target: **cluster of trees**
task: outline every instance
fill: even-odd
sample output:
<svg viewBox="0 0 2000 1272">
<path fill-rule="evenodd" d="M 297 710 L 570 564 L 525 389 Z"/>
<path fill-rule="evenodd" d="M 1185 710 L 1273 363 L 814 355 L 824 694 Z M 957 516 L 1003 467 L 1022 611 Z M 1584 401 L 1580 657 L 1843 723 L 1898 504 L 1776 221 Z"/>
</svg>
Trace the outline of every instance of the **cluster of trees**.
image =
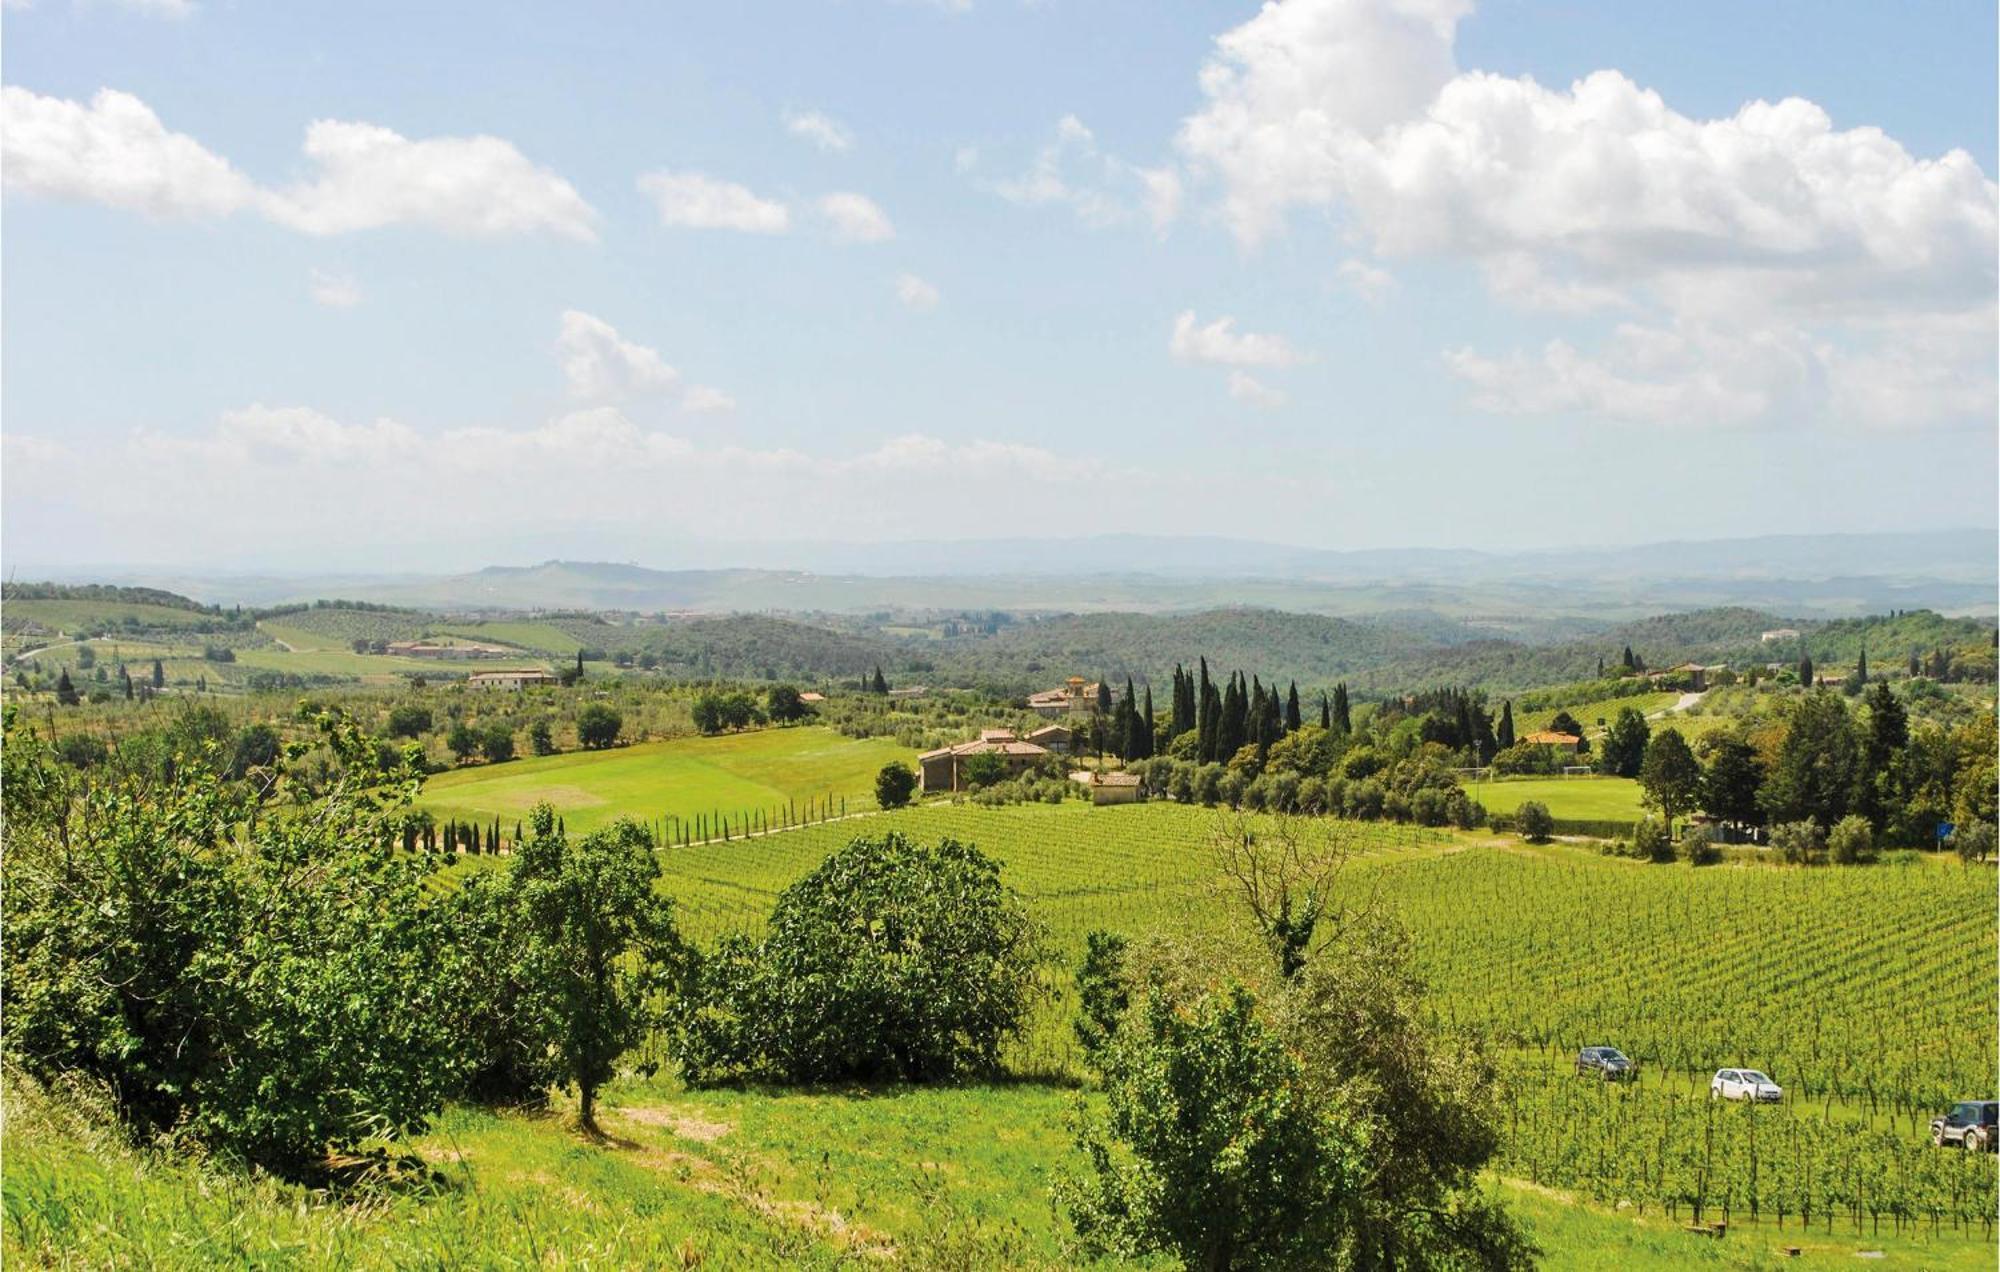
<svg viewBox="0 0 2000 1272">
<path fill-rule="evenodd" d="M 804 701 L 798 687 L 788 684 L 779 684 L 768 687 L 762 707 L 750 693 L 744 690 L 709 689 L 699 694 L 692 704 L 692 722 L 701 733 L 712 735 L 727 731 L 752 727 L 766 722 L 784 724 L 797 722 L 813 717 L 812 705 Z"/>
<path fill-rule="evenodd" d="M 1202 763 L 1227 762 L 1247 746 L 1255 746 L 1260 753 L 1304 724 L 1296 682 L 1281 697 L 1274 683 L 1267 691 L 1260 678 L 1235 671 L 1222 689 L 1213 684 L 1205 657 L 1193 673 L 1175 664 L 1171 707 L 1164 729 L 1165 749 Z M 1345 684 L 1337 686 L 1330 700 L 1322 695 L 1319 712 L 1321 728 L 1345 733 L 1351 730 L 1351 713 Z M 1192 746 L 1174 747 L 1182 737 L 1193 737 Z M 1147 693 L 1146 719 L 1152 716 L 1149 686 Z M 1135 758 L 1144 758 L 1154 752 L 1150 745 Z M 1129 680 L 1126 701 L 1132 697 Z"/>
<path fill-rule="evenodd" d="M 1630 769 L 1640 781 L 1645 801 L 1667 821 L 1698 809 L 1723 823 L 1748 831 L 1772 827 L 1772 842 L 1796 860 L 1816 860 L 1823 849 L 1834 860 L 1865 860 L 1879 843 L 1931 847 L 1946 824 L 1962 828 L 1977 847 L 1995 821 L 1995 731 L 1992 713 L 1983 711 L 1962 725 L 1912 724 L 1907 709 L 1890 684 L 1877 680 L 1856 703 L 1823 688 L 1785 702 L 1768 718 L 1708 732 L 1693 747 L 1672 727 L 1651 735 L 1640 717 L 1621 744 L 1621 767 L 1635 745 L 1640 758 Z"/>
</svg>

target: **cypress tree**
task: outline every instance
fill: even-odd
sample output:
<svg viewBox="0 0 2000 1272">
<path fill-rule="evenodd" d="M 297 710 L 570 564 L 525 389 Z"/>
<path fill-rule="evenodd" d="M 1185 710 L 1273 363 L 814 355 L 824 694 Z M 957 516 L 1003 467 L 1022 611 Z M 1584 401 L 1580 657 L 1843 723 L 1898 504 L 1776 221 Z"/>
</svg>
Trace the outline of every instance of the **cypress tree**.
<svg viewBox="0 0 2000 1272">
<path fill-rule="evenodd" d="M 157 658 L 153 660 L 151 678 L 154 689 L 164 688 L 165 678 L 162 661 Z"/>
<path fill-rule="evenodd" d="M 1863 646 L 1860 652 L 1854 679 L 1857 687 L 1866 685 L 1868 681 L 1868 667 L 1865 646 Z"/>
<path fill-rule="evenodd" d="M 1504 750 L 1515 745 L 1515 728 L 1511 708 L 1511 700 L 1504 700 L 1496 735 L 1496 743 L 1499 749 Z"/>
<path fill-rule="evenodd" d="M 124 696 L 127 701 L 131 701 L 134 696 L 134 686 L 128 671 L 121 670 Z"/>
<path fill-rule="evenodd" d="M 80 698 L 71 680 L 66 665 L 61 669 L 56 688 L 56 694 L 59 704 L 66 706 L 75 706 L 79 704 Z"/>
<path fill-rule="evenodd" d="M 1297 731 L 1302 725 L 1302 720 L 1298 690 L 1295 681 L 1290 682 L 1285 710 L 1285 731 L 1289 733 Z"/>
<path fill-rule="evenodd" d="M 871 688 L 874 693 L 887 695 L 888 685 L 879 664 L 874 669 Z"/>
<path fill-rule="evenodd" d="M 1149 683 L 1145 692 L 1144 707 L 1140 722 L 1140 758 L 1150 758 L 1154 753 L 1154 706 Z"/>
<path fill-rule="evenodd" d="M 575 671 L 575 676 L 580 681 L 584 675 L 584 660 L 583 651 L 580 647 L 576 654 Z"/>
<path fill-rule="evenodd" d="M 1352 733 L 1351 707 L 1348 689 L 1343 681 L 1335 686 L 1333 702 L 1333 726 L 1337 732 L 1344 735 Z"/>
<path fill-rule="evenodd" d="M 1810 689 L 1814 682 L 1814 668 L 1809 653 L 1803 653 L 1798 668 L 1798 677 L 1801 685 Z"/>
<path fill-rule="evenodd" d="M 1636 670 L 1637 665 L 1634 654 L 1630 646 L 1626 645 L 1623 649 L 1622 656 L 1623 668 L 1628 671 Z"/>
</svg>

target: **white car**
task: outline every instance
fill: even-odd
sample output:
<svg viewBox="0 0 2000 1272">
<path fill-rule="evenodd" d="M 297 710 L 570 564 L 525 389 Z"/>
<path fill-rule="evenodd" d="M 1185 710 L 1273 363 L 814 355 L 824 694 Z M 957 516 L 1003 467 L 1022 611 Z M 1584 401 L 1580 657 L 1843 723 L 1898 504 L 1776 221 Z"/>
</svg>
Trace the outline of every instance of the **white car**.
<svg viewBox="0 0 2000 1272">
<path fill-rule="evenodd" d="M 1779 1102 L 1783 1095 L 1782 1089 L 1763 1073 L 1750 1069 L 1722 1069 L 1717 1071 L 1710 1082 L 1711 1099 L 1749 1100 L 1756 1102 Z"/>
</svg>

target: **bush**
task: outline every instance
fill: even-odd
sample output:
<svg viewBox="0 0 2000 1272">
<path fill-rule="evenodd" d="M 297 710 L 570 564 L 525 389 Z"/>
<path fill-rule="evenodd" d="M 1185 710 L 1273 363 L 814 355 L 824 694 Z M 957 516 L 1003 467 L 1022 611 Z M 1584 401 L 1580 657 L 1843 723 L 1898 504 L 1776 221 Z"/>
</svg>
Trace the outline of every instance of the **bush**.
<svg viewBox="0 0 2000 1272">
<path fill-rule="evenodd" d="M 545 720 L 537 720 L 529 727 L 529 740 L 532 753 L 538 756 L 544 756 L 557 753 L 551 725 Z"/>
<path fill-rule="evenodd" d="M 481 738 L 467 723 L 461 721 L 455 724 L 447 735 L 446 744 L 460 764 L 479 751 Z"/>
<path fill-rule="evenodd" d="M 105 763 L 109 757 L 109 751 L 104 741 L 94 734 L 82 733 L 71 733 L 62 737 L 56 747 L 56 753 L 64 762 L 77 769 L 88 769 Z"/>
<path fill-rule="evenodd" d="M 857 838 L 779 896 L 761 944 L 734 937 L 697 964 L 677 1016 L 678 1051 L 686 1081 L 698 1085 L 750 1078 L 792 1083 L 887 1079 L 937 1081 L 989 1073 L 997 1068 L 1001 1042 L 1026 1024 L 1038 954 L 1023 904 L 1000 881 L 998 865 L 975 848 L 947 838 L 930 847 L 893 832 L 878 839 Z"/>
<path fill-rule="evenodd" d="M 388 731 L 391 737 L 415 738 L 430 730 L 434 721 L 429 707 L 417 704 L 404 704 L 391 709 L 388 719 Z"/>
<path fill-rule="evenodd" d="M 1514 821 L 1520 833 L 1531 842 L 1546 842 L 1554 832 L 1554 820 L 1545 804 L 1539 801 L 1525 801 L 1516 811 Z"/>
<path fill-rule="evenodd" d="M 1825 849 L 1824 833 L 1816 822 L 1809 819 L 1775 825 L 1770 832 L 1770 844 L 1784 862 L 1798 865 L 1815 864 L 1820 861 Z"/>
<path fill-rule="evenodd" d="M 878 805 L 884 809 L 896 809 L 906 806 L 910 801 L 917 785 L 917 776 L 908 765 L 894 760 L 883 765 L 875 780 L 875 792 Z"/>
<path fill-rule="evenodd" d="M 511 760 L 516 754 L 512 729 L 504 723 L 493 723 L 483 730 L 480 736 L 480 748 L 485 759 L 491 763 L 502 763 Z"/>
<path fill-rule="evenodd" d="M 622 730 L 622 716 L 610 707 L 600 703 L 594 703 L 584 707 L 577 717 L 577 726 L 579 741 L 586 749 L 605 749 L 616 743 Z"/>
<path fill-rule="evenodd" d="M 1867 818 L 1857 815 L 1848 815 L 1835 824 L 1827 838 L 1828 856 L 1833 863 L 1847 865 L 1868 863 L 1874 859 L 1876 852 L 1874 830 Z"/>
<path fill-rule="evenodd" d="M 1664 822 L 1653 818 L 1645 818 L 1633 826 L 1631 833 L 1629 855 L 1635 858 L 1658 863 L 1671 861 L 1674 857 L 1674 846 L 1669 829 Z"/>
<path fill-rule="evenodd" d="M 425 895 L 431 859 L 399 851 L 393 826 L 369 793 L 389 776 L 375 771 L 369 738 L 342 720 L 321 717 L 326 746 L 344 769 L 326 795 L 299 803 L 297 816 L 248 817 L 252 802 L 203 765 L 186 764 L 172 782 L 148 791 L 73 787 L 32 738 L 9 732 L 3 750 L 8 885 L 1 897 L 8 947 L 0 982 L 9 1011 L 4 1043 L 12 1060 L 43 1081 L 80 1073 L 114 1091 L 120 1117 L 141 1137 L 174 1132 L 283 1176 L 324 1176 L 328 1155 L 420 1130 L 458 1084 L 463 1067 L 450 1014 L 462 997 L 457 965 Z"/>
<path fill-rule="evenodd" d="M 1113 1037 L 1131 999 L 1124 977 L 1128 941 L 1121 933 L 1095 929 L 1087 934 L 1085 955 L 1075 977 L 1079 1005 L 1075 1033 L 1087 1053 L 1094 1057 Z"/>
<path fill-rule="evenodd" d="M 1681 860 L 1692 867 L 1710 864 L 1719 858 L 1720 854 L 1716 840 L 1716 830 L 1711 827 L 1690 827 L 1685 828 L 1678 846 L 1678 854 Z"/>
<path fill-rule="evenodd" d="M 1994 852 L 1996 835 L 1994 826 L 1983 821 L 1959 826 L 1953 833 L 1950 840 L 1955 853 L 1963 862 L 1979 863 Z"/>
<path fill-rule="evenodd" d="M 236 736 L 230 766 L 230 776 L 239 779 L 245 777 L 252 769 L 269 767 L 275 764 L 279 756 L 281 746 L 278 734 L 269 724 L 257 723 L 246 727 Z"/>
</svg>

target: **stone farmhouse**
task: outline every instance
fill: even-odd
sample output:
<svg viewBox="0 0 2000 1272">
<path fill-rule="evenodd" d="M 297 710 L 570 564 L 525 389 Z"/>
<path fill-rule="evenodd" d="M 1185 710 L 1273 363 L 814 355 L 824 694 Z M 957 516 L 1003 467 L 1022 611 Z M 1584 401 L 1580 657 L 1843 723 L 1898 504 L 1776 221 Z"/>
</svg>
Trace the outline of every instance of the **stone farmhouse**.
<svg viewBox="0 0 2000 1272">
<path fill-rule="evenodd" d="M 963 769 L 965 761 L 975 755 L 993 753 L 1002 756 L 1008 778 L 1017 777 L 1033 768 L 1052 753 L 1051 749 L 1019 738 L 1009 729 L 988 729 L 982 731 L 977 740 L 924 753 L 918 757 L 921 789 L 928 793 L 964 790 L 967 784 Z"/>
<path fill-rule="evenodd" d="M 1085 682 L 1081 676 L 1072 676 L 1061 687 L 1031 694 L 1027 701 L 1029 709 L 1044 717 L 1053 719 L 1094 711 L 1098 708 L 1099 683 Z M 1122 692 L 1113 686 L 1110 691 L 1111 706 L 1115 707 Z"/>
<path fill-rule="evenodd" d="M 558 684 L 558 677 L 548 671 L 540 669 L 511 669 L 476 672 L 467 677 L 468 687 L 476 689 L 517 691 L 531 687 Z"/>
</svg>

